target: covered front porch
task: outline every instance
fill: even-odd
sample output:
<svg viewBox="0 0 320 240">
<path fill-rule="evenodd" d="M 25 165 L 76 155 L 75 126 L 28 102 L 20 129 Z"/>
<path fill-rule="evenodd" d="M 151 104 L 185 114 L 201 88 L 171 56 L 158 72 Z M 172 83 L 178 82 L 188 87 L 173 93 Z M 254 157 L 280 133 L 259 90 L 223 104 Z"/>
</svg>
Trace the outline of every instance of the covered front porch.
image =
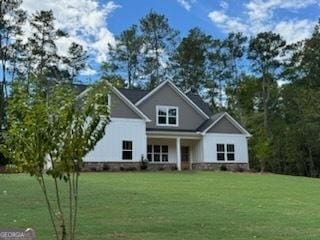
<svg viewBox="0 0 320 240">
<path fill-rule="evenodd" d="M 153 166 L 156 168 L 160 168 L 163 166 L 164 168 L 173 167 L 180 171 L 181 170 L 192 170 L 192 163 L 198 162 L 202 158 L 201 135 L 193 133 L 185 134 L 162 133 L 147 132 L 147 158 L 149 161 L 149 165 Z"/>
</svg>

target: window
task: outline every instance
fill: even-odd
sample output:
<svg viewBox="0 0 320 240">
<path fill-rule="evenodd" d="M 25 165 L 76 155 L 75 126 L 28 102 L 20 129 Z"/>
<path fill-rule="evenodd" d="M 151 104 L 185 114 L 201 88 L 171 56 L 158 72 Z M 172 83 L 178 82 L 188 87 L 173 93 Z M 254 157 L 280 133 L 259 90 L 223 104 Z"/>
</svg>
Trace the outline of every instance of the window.
<svg viewBox="0 0 320 240">
<path fill-rule="evenodd" d="M 148 145 L 147 148 L 147 157 L 149 162 L 168 162 L 168 146 L 166 145 Z"/>
<path fill-rule="evenodd" d="M 225 161 L 225 152 L 224 148 L 225 150 L 224 146 L 225 148 L 224 144 L 217 144 L 217 160 L 220 161 Z"/>
<path fill-rule="evenodd" d="M 152 161 L 153 149 L 152 151 L 153 146 L 152 145 L 148 145 L 147 148 L 147 158 L 150 163 Z"/>
<path fill-rule="evenodd" d="M 123 141 L 122 144 L 122 159 L 125 160 L 132 160 L 132 141 Z"/>
<path fill-rule="evenodd" d="M 161 156 L 162 162 L 168 162 L 168 146 L 167 145 L 163 145 L 162 147 Z"/>
<path fill-rule="evenodd" d="M 234 144 L 227 144 L 227 160 L 230 161 L 234 161 L 235 159 L 235 151 Z"/>
<path fill-rule="evenodd" d="M 154 151 L 153 158 L 154 162 L 160 162 L 161 149 L 160 145 L 154 145 Z"/>
<path fill-rule="evenodd" d="M 178 126 L 178 109 L 177 107 L 165 106 L 158 106 L 156 107 L 157 115 L 157 125 L 162 126 Z"/>
<path fill-rule="evenodd" d="M 235 159 L 235 148 L 234 144 L 218 144 L 216 145 L 217 157 L 217 161 L 234 161 Z"/>
</svg>

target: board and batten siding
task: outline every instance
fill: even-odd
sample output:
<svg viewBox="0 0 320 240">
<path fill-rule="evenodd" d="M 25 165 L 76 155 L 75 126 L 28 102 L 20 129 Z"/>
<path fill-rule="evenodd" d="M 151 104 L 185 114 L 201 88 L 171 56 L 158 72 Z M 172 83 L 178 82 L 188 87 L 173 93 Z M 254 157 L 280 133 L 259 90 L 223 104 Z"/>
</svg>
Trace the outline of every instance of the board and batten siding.
<svg viewBox="0 0 320 240">
<path fill-rule="evenodd" d="M 144 120 L 137 119 L 119 118 L 111 118 L 111 122 L 106 128 L 106 135 L 98 142 L 93 151 L 92 151 L 85 157 L 84 161 L 87 162 L 134 162 L 141 161 L 142 154 L 146 158 L 146 147 L 147 143 L 146 136 L 146 124 Z M 133 145 L 133 160 L 122 160 L 122 141 L 132 141 Z"/>
<path fill-rule="evenodd" d="M 225 163 L 248 163 L 248 154 L 247 139 L 246 135 L 240 134 L 231 134 L 211 133 L 207 133 L 207 134 L 203 136 L 202 142 L 203 146 L 203 159 L 200 159 L 204 162 L 224 163 L 225 162 L 223 161 L 217 161 L 217 152 L 216 145 L 219 144 L 234 144 L 235 148 L 235 161 L 226 161 Z"/>
<path fill-rule="evenodd" d="M 174 129 L 178 131 L 182 129 L 185 130 L 195 130 L 204 122 L 205 118 L 201 115 L 189 104 L 170 86 L 167 84 L 160 89 L 147 99 L 138 106 L 140 110 L 148 116 L 152 121 L 147 123 L 147 128 L 156 129 Z M 178 107 L 178 126 L 157 126 L 157 116 L 156 107 L 158 106 L 167 106 Z"/>
<path fill-rule="evenodd" d="M 125 102 L 112 92 L 113 93 L 110 93 L 111 106 L 110 115 L 111 113 L 111 118 L 120 118 L 137 119 L 141 119 L 141 117 L 128 106 Z"/>
<path fill-rule="evenodd" d="M 208 130 L 208 133 L 221 133 L 236 134 L 240 134 L 242 133 L 239 129 L 235 127 L 235 125 L 230 122 L 231 121 L 224 117 L 218 121 L 215 125 Z"/>
</svg>

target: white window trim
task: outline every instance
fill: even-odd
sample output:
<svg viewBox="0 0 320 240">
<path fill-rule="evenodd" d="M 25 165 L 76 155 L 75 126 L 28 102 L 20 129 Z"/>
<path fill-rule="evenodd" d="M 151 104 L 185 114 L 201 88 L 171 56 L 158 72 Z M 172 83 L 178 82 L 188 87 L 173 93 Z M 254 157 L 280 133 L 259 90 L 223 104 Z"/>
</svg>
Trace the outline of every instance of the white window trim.
<svg viewBox="0 0 320 240">
<path fill-rule="evenodd" d="M 236 162 L 236 145 L 233 143 L 225 143 L 227 144 L 221 143 L 216 143 L 216 161 L 219 162 Z M 233 145 L 234 147 L 234 151 L 232 152 L 228 152 L 227 149 L 227 145 Z M 217 151 L 217 145 L 224 145 L 224 152 L 220 151 Z M 218 160 L 218 153 L 224 153 L 224 159 L 226 160 Z M 234 155 L 234 160 L 228 160 L 228 153 L 233 153 Z"/>
<path fill-rule="evenodd" d="M 133 141 L 131 140 L 122 140 L 122 152 L 121 150 L 122 157 L 122 161 L 132 161 L 133 159 L 133 146 L 134 148 L 133 143 Z M 131 142 L 131 149 L 124 149 L 123 146 L 123 142 Z M 131 152 L 131 159 L 123 159 L 123 153 L 126 152 Z"/>
<path fill-rule="evenodd" d="M 156 107 L 156 120 L 157 126 L 164 126 L 175 127 L 179 127 L 179 107 L 175 106 L 158 105 Z M 166 110 L 166 124 L 163 124 L 159 123 L 159 109 L 161 108 L 165 108 Z M 169 124 L 169 109 L 175 109 L 177 114 L 176 115 L 176 124 Z"/>
<path fill-rule="evenodd" d="M 148 144 L 147 146 L 148 148 L 148 145 L 150 145 L 152 149 L 151 148 L 151 152 L 147 151 L 147 155 L 151 154 L 151 161 L 148 162 L 151 163 L 158 164 L 165 163 L 169 163 L 169 146 L 164 144 L 165 145 L 157 144 Z M 160 155 L 160 161 L 154 161 L 154 154 L 155 156 L 154 147 L 155 145 L 159 145 L 160 147 L 160 152 L 158 152 L 156 153 Z M 167 146 L 168 150 L 168 152 L 163 152 L 162 149 L 163 146 Z M 167 155 L 167 157 L 168 161 L 163 161 L 163 155 Z"/>
</svg>

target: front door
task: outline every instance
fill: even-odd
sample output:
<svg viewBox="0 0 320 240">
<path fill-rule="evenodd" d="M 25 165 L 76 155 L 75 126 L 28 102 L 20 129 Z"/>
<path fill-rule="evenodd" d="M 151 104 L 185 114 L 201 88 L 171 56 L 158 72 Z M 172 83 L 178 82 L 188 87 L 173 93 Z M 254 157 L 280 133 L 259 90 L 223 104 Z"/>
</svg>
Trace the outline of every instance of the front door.
<svg viewBox="0 0 320 240">
<path fill-rule="evenodd" d="M 189 170 L 190 168 L 189 152 L 189 147 L 186 147 L 182 146 L 181 149 L 181 169 L 184 170 Z"/>
</svg>

